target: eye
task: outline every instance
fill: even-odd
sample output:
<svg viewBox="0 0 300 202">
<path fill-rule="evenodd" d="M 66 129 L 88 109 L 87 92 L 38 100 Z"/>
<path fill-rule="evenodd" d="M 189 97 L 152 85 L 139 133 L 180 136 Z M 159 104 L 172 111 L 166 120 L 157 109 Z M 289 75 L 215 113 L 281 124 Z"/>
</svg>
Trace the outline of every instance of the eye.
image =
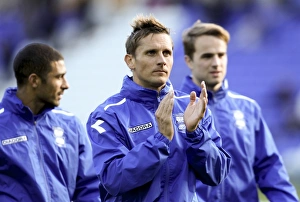
<svg viewBox="0 0 300 202">
<path fill-rule="evenodd" d="M 173 55 L 172 54 L 172 52 L 170 51 L 164 51 L 163 54 L 165 57 Z"/>
<path fill-rule="evenodd" d="M 148 50 L 146 54 L 149 55 L 155 55 L 156 53 L 156 51 L 154 50 L 149 50 L 149 52 Z"/>
<path fill-rule="evenodd" d="M 66 74 L 60 74 L 56 76 L 58 79 L 63 79 L 65 75 Z"/>
<path fill-rule="evenodd" d="M 221 58 L 225 56 L 225 53 L 220 53 L 219 56 L 219 58 Z"/>
<path fill-rule="evenodd" d="M 203 53 L 202 58 L 207 59 L 209 59 L 213 57 L 213 54 L 204 54 Z"/>
</svg>

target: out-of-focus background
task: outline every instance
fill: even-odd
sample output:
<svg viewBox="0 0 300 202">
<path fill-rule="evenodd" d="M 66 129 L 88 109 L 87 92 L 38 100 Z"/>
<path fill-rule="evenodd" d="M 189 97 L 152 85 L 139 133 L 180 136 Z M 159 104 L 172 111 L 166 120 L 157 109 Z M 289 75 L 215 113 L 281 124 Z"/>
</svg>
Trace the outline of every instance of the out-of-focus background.
<svg viewBox="0 0 300 202">
<path fill-rule="evenodd" d="M 294 185 L 300 187 L 300 17 L 300 0 L 231 0 L 225 1 L 217 0 L 52 0 L 0 0 L 0 99 L 6 87 L 16 85 L 12 69 L 12 60 L 18 50 L 26 44 L 32 42 L 44 42 L 58 49 L 64 56 L 68 72 L 67 77 L 71 88 L 65 93 L 61 103 L 61 107 L 76 114 L 84 125 L 90 113 L 109 96 L 118 92 L 121 86 L 124 75 L 132 75 L 123 60 L 125 53 L 125 41 L 131 30 L 130 24 L 133 17 L 141 13 L 152 14 L 170 28 L 175 47 L 174 52 L 174 64 L 171 79 L 175 88 L 179 87 L 183 78 L 189 71 L 184 63 L 181 36 L 182 30 L 191 25 L 198 19 L 204 22 L 210 22 L 222 25 L 230 32 L 231 36 L 228 53 L 229 60 L 227 77 L 231 89 L 254 99 L 260 104 L 265 118 L 273 134 Z"/>
</svg>

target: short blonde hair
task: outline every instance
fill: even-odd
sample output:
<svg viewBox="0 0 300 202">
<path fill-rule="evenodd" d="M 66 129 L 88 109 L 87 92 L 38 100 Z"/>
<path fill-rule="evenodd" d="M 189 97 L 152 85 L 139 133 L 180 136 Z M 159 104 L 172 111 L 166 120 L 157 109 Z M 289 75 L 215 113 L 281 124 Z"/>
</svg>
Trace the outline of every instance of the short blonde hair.
<svg viewBox="0 0 300 202">
<path fill-rule="evenodd" d="M 195 51 L 195 45 L 194 45 L 197 38 L 204 35 L 214 36 L 223 40 L 228 44 L 230 39 L 230 35 L 229 32 L 222 27 L 216 24 L 210 23 L 203 23 L 199 20 L 197 20 L 193 25 L 185 30 L 184 31 L 182 35 L 183 44 L 184 48 L 184 54 L 192 58 L 193 54 Z"/>
</svg>

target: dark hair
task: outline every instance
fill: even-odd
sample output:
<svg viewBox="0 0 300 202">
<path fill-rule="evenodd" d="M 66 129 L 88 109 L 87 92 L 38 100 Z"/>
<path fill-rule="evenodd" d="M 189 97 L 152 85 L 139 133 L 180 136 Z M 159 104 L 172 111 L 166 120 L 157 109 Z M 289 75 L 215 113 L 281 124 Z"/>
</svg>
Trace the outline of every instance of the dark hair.
<svg viewBox="0 0 300 202">
<path fill-rule="evenodd" d="M 206 35 L 211 36 L 213 36 L 223 40 L 228 44 L 229 40 L 230 40 L 230 36 L 229 32 L 220 26 L 216 24 L 210 23 L 203 23 L 199 20 L 197 20 L 192 26 L 188 28 L 183 32 L 182 37 L 184 49 L 184 53 L 192 59 L 193 58 L 193 54 L 195 51 L 195 42 L 198 37 Z"/>
<path fill-rule="evenodd" d="M 170 32 L 168 28 L 167 28 L 155 18 L 155 17 L 151 15 L 147 16 L 141 15 L 137 15 L 133 20 L 132 24 L 131 25 L 133 29 L 133 30 L 130 35 L 127 39 L 125 46 L 126 46 L 126 53 L 135 56 L 135 52 L 139 44 L 140 40 L 146 37 L 150 34 L 157 34 L 164 33 L 170 35 Z"/>
<path fill-rule="evenodd" d="M 47 74 L 51 71 L 52 68 L 51 63 L 57 61 L 64 60 L 63 56 L 56 50 L 50 46 L 45 44 L 39 43 L 32 43 L 27 45 L 18 52 L 13 62 L 14 73 L 17 81 L 17 85 L 19 86 L 23 85 L 27 82 L 27 78 L 33 73 L 37 74 L 45 82 Z"/>
</svg>

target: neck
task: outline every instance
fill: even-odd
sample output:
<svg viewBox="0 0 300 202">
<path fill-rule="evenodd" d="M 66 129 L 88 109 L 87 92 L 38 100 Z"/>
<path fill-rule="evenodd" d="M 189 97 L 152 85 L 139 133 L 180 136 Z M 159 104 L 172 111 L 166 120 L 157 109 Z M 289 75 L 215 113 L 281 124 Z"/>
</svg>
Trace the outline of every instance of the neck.
<svg viewBox="0 0 300 202">
<path fill-rule="evenodd" d="M 35 115 L 37 115 L 45 105 L 44 103 L 38 102 L 35 96 L 34 92 L 26 87 L 23 87 L 19 88 L 18 86 L 17 92 L 16 94 L 18 98 L 22 101 L 23 105 L 29 107 L 32 112 Z"/>
<path fill-rule="evenodd" d="M 221 88 L 222 84 L 223 83 L 219 83 L 215 85 L 210 85 L 209 83 L 205 82 L 207 91 L 216 92 Z M 201 81 L 199 81 L 196 79 L 194 78 L 196 77 L 192 77 L 192 81 L 198 86 L 201 87 Z"/>
<path fill-rule="evenodd" d="M 215 93 L 216 92 L 221 88 L 222 84 L 223 83 L 219 83 L 219 84 L 211 86 L 208 85 L 206 86 L 208 91 L 211 91 Z"/>
</svg>

